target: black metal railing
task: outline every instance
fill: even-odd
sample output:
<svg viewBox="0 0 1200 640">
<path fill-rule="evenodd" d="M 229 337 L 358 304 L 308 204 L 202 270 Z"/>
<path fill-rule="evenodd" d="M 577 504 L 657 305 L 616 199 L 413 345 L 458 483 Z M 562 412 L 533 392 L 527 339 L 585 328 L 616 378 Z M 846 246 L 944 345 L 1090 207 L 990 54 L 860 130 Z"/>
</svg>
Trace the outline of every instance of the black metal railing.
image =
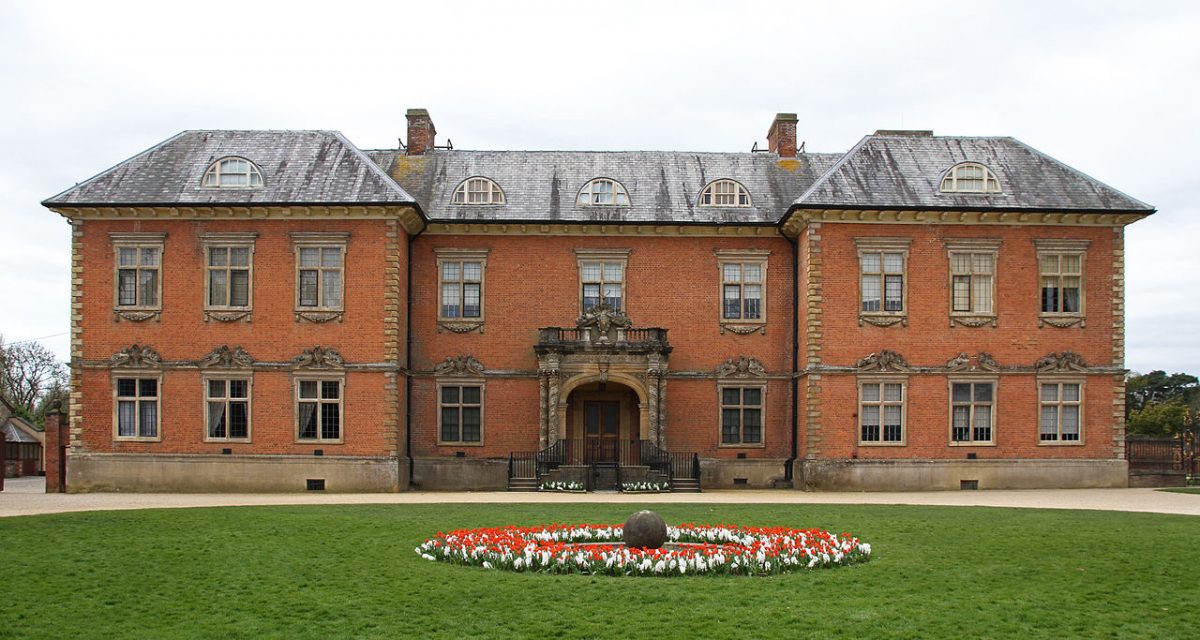
<svg viewBox="0 0 1200 640">
<path fill-rule="evenodd" d="M 607 438 L 577 438 L 560 440 L 545 448 L 535 452 L 510 452 L 508 466 L 508 479 L 538 479 L 563 465 L 596 466 L 612 466 L 617 468 L 619 479 L 621 467 L 645 466 L 666 476 L 669 481 L 700 478 L 699 454 L 690 452 L 668 452 L 650 441 Z"/>
<path fill-rule="evenodd" d="M 540 476 L 538 469 L 537 458 L 538 452 L 511 452 L 509 457 L 508 468 L 508 476 L 509 480 L 518 479 L 538 479 Z"/>
<path fill-rule="evenodd" d="M 1125 453 L 1131 472 L 1182 472 L 1188 475 L 1197 475 L 1200 471 L 1199 433 L 1192 431 L 1187 431 L 1169 436 L 1130 435 L 1126 439 Z"/>
</svg>

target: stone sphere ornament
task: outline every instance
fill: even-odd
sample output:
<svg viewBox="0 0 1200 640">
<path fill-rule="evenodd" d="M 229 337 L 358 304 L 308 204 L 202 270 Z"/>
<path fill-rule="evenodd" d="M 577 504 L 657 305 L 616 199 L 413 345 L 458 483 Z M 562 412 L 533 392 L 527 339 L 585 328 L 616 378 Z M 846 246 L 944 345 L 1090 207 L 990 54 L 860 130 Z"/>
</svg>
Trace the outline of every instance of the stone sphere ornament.
<svg viewBox="0 0 1200 640">
<path fill-rule="evenodd" d="M 656 513 L 648 510 L 644 510 L 631 515 L 625 523 L 623 530 L 623 539 L 627 547 L 647 549 L 660 549 L 667 540 L 667 527 L 665 521 Z"/>
</svg>

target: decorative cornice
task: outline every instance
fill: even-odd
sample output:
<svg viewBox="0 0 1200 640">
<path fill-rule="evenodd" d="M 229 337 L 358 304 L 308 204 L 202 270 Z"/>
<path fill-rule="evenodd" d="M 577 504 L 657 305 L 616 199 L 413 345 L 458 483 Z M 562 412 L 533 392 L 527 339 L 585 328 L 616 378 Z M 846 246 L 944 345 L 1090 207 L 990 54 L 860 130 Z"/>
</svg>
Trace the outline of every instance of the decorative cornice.
<svg viewBox="0 0 1200 640">
<path fill-rule="evenodd" d="M 779 230 L 773 225 L 731 225 L 713 224 L 709 225 L 611 224 L 600 224 L 580 222 L 572 223 L 541 223 L 537 222 L 515 223 L 467 223 L 438 222 L 429 224 L 424 233 L 428 235 L 470 235 L 577 236 L 676 237 L 779 237 Z"/>
<path fill-rule="evenodd" d="M 1000 372 L 1000 367 L 996 360 L 989 354 L 985 352 L 980 352 L 977 357 L 974 364 L 970 357 L 965 352 L 961 352 L 957 356 L 946 363 L 946 369 L 950 372 L 962 372 L 975 371 Z"/>
<path fill-rule="evenodd" d="M 946 237 L 942 239 L 944 245 L 948 251 L 994 251 L 999 249 L 1003 241 L 1002 239 L 994 238 L 956 237 Z"/>
<path fill-rule="evenodd" d="M 1054 239 L 1034 238 L 1033 243 L 1037 251 L 1066 252 L 1079 252 L 1086 251 L 1091 244 L 1091 240 L 1085 239 Z"/>
<path fill-rule="evenodd" d="M 289 234 L 294 244 L 319 243 L 323 243 L 344 244 L 348 242 L 351 234 L 348 232 L 292 232 Z"/>
<path fill-rule="evenodd" d="M 485 261 L 490 251 L 488 248 L 456 248 L 443 247 L 432 249 L 438 259 Z"/>
<path fill-rule="evenodd" d="M 409 234 L 420 232 L 425 226 L 425 221 L 412 205 L 267 205 L 257 206 L 235 205 L 207 205 L 198 203 L 193 205 L 157 206 L 51 206 L 50 209 L 71 220 L 106 219 L 179 219 L 183 220 L 236 219 L 397 219 Z"/>
<path fill-rule="evenodd" d="M 883 237 L 866 236 L 854 238 L 856 248 L 860 251 L 883 251 L 906 252 L 910 249 L 912 242 L 912 238 L 904 237 Z"/>
<path fill-rule="evenodd" d="M 168 235 L 164 232 L 109 232 L 110 241 L 114 243 L 163 243 Z"/>
<path fill-rule="evenodd" d="M 1080 355 L 1070 351 L 1066 351 L 1060 354 L 1056 353 L 1051 353 L 1038 360 L 1034 365 L 1035 369 L 1040 373 L 1061 372 L 1086 372 L 1088 368 L 1085 362 Z"/>
<path fill-rule="evenodd" d="M 753 357 L 740 356 L 736 359 L 730 358 L 716 367 L 715 373 L 718 378 L 733 378 L 742 379 L 754 377 L 759 378 L 766 376 L 765 369 L 759 360 Z"/>
<path fill-rule="evenodd" d="M 446 376 L 482 376 L 485 369 L 484 365 L 470 354 L 461 354 L 457 356 L 448 356 L 442 362 L 435 366 L 434 371 L 435 375 Z"/>
<path fill-rule="evenodd" d="M 292 359 L 292 366 L 296 368 L 318 369 L 339 368 L 344 368 L 344 360 L 340 354 L 335 350 L 331 348 L 325 348 L 318 345 L 313 348 L 305 351 Z"/>
<path fill-rule="evenodd" d="M 134 344 L 129 347 L 124 348 L 109 359 L 109 365 L 113 368 L 158 368 L 163 363 L 160 356 L 152 347 Z"/>
<path fill-rule="evenodd" d="M 224 368 L 250 368 L 254 363 L 253 359 L 240 345 L 231 350 L 226 344 L 216 348 L 198 361 L 197 365 L 201 368 L 217 367 Z"/>
<path fill-rule="evenodd" d="M 865 372 L 901 372 L 905 373 L 913 371 L 912 369 L 904 358 L 896 352 L 884 349 L 877 354 L 872 353 L 857 362 L 855 367 L 858 371 Z"/>
<path fill-rule="evenodd" d="M 780 232 L 789 237 L 797 237 L 806 224 L 819 222 L 838 223 L 925 224 L 968 224 L 1066 226 L 1123 226 L 1149 216 L 1153 212 L 1077 212 L 914 210 L 844 209 L 796 209 L 785 216 Z"/>
</svg>

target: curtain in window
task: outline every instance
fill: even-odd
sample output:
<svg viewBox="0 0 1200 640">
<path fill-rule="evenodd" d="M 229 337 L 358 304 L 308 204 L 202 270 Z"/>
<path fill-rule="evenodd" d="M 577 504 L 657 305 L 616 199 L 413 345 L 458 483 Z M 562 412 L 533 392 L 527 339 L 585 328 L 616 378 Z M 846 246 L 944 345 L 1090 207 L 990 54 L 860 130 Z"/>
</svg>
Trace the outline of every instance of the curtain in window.
<svg viewBox="0 0 1200 640">
<path fill-rule="evenodd" d="M 148 438 L 157 437 L 158 432 L 157 425 L 157 401 L 153 400 L 144 400 L 140 402 L 140 411 L 139 436 Z"/>
<path fill-rule="evenodd" d="M 137 435 L 136 426 L 136 402 L 132 401 L 120 401 L 118 404 L 118 436 L 125 437 L 133 437 Z"/>
<path fill-rule="evenodd" d="M 215 402 L 208 402 L 209 411 L 208 432 L 209 438 L 223 438 L 227 437 L 226 422 L 226 406 L 225 402 Z"/>
<path fill-rule="evenodd" d="M 142 269 L 138 271 L 139 285 L 140 304 L 144 306 L 152 306 L 157 304 L 157 286 L 158 274 L 157 269 Z"/>
<path fill-rule="evenodd" d="M 312 402 L 301 402 L 299 405 L 299 439 L 317 439 L 316 403 Z"/>
<path fill-rule="evenodd" d="M 232 306 L 248 306 L 249 302 L 249 271 L 245 270 L 233 270 L 230 274 L 230 292 L 229 304 Z"/>
</svg>

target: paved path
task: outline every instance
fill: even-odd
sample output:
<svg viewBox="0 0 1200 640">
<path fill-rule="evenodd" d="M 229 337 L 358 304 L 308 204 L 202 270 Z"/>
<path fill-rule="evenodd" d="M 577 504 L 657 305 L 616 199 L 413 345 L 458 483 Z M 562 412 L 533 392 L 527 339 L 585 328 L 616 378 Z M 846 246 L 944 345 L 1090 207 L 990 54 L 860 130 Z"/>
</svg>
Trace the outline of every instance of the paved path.
<svg viewBox="0 0 1200 640">
<path fill-rule="evenodd" d="M 1200 494 L 1183 494 L 1144 489 L 1109 489 L 990 491 L 889 492 L 864 493 L 738 490 L 708 491 L 698 494 L 625 495 L 614 493 L 569 494 L 490 492 L 413 492 L 390 494 L 291 493 L 281 494 L 143 494 L 126 493 L 45 494 L 43 478 L 20 478 L 5 480 L 5 490 L 0 493 L 0 517 L 81 511 L 230 506 L 336 504 L 521 503 L 629 503 L 850 504 L 890 504 L 1078 509 L 1149 512 L 1200 516 Z"/>
</svg>

